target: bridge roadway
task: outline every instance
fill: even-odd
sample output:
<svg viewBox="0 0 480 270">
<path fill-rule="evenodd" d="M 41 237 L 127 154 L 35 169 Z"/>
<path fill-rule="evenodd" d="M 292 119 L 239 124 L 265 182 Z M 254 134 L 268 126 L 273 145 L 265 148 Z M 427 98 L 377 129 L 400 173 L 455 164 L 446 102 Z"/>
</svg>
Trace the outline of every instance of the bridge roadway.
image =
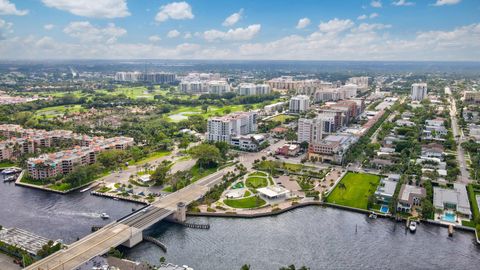
<svg viewBox="0 0 480 270">
<path fill-rule="evenodd" d="M 234 171 L 232 167 L 228 167 L 201 179 L 194 183 L 159 200 L 151 205 L 141 209 L 119 220 L 109 224 L 97 231 L 73 243 L 66 249 L 60 251 L 31 265 L 24 269 L 31 270 L 67 270 L 74 269 L 94 257 L 105 253 L 109 251 L 111 247 L 116 247 L 129 240 L 135 234 L 142 231 L 147 228 L 173 213 L 177 207 L 177 203 L 182 202 L 188 204 L 200 198 L 205 195 L 209 188 L 220 182 L 223 175 L 230 171 Z"/>
</svg>

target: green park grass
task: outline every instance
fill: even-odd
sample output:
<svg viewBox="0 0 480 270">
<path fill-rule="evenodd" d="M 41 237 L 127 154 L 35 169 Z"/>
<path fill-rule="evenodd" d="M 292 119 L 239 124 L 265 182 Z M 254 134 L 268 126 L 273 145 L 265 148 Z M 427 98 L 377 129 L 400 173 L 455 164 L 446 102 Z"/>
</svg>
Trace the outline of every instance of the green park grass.
<svg viewBox="0 0 480 270">
<path fill-rule="evenodd" d="M 255 189 L 264 187 L 268 186 L 268 183 L 267 178 L 261 177 L 248 177 L 246 181 L 246 186 L 250 188 L 254 188 Z"/>
<path fill-rule="evenodd" d="M 327 202 L 351 207 L 363 209 L 367 209 L 368 197 L 374 193 L 380 181 L 380 176 L 371 174 L 357 173 L 349 172 L 342 178 L 340 182 L 331 193 L 327 196 Z M 345 184 L 345 188 L 341 188 L 341 184 Z"/>
<path fill-rule="evenodd" d="M 268 120 L 268 121 L 272 121 L 284 123 L 286 121 L 291 119 L 295 119 L 296 117 L 288 115 L 280 114 L 282 115 L 278 115 L 273 117 L 269 119 Z"/>
<path fill-rule="evenodd" d="M 207 168 L 200 168 L 196 163 L 190 170 L 190 172 L 192 176 L 191 182 L 194 182 L 217 171 L 217 167 Z"/>
<path fill-rule="evenodd" d="M 223 203 L 233 208 L 253 208 L 262 206 L 266 204 L 266 201 L 260 198 L 255 196 L 239 199 L 224 199 Z"/>
<path fill-rule="evenodd" d="M 258 171 L 250 174 L 248 175 L 250 176 L 257 176 L 266 177 L 267 175 L 267 174 L 263 172 Z"/>
<path fill-rule="evenodd" d="M 171 151 L 157 151 L 159 152 L 154 152 L 149 154 L 144 158 L 132 163 L 131 165 L 142 165 L 150 162 L 162 157 L 167 156 L 171 154 Z"/>
<path fill-rule="evenodd" d="M 81 105 L 62 105 L 60 106 L 56 106 L 44 108 L 36 111 L 35 113 L 35 117 L 39 118 L 43 118 L 44 117 L 48 119 L 50 119 L 58 116 L 62 116 L 66 113 L 74 113 L 79 112 L 83 109 Z"/>
</svg>

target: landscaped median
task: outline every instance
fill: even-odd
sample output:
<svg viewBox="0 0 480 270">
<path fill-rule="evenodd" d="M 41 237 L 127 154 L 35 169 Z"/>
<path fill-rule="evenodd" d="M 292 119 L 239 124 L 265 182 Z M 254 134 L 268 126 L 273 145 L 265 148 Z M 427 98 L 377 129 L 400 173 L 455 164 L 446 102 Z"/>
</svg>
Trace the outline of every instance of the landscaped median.
<svg viewBox="0 0 480 270">
<path fill-rule="evenodd" d="M 334 189 L 327 195 L 326 202 L 334 204 L 356 208 L 361 209 L 368 210 L 368 201 L 369 197 L 373 195 L 380 181 L 380 176 L 371 174 L 351 172 L 348 172 L 340 181 Z"/>
</svg>

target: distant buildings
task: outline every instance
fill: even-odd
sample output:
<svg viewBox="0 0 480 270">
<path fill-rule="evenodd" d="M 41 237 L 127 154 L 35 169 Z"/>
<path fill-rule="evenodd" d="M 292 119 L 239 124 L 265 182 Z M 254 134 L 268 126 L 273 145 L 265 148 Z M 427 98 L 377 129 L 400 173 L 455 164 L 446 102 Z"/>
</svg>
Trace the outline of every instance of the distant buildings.
<svg viewBox="0 0 480 270">
<path fill-rule="evenodd" d="M 270 114 L 272 114 L 279 111 L 280 110 L 284 110 L 282 109 L 286 106 L 287 102 L 277 102 L 279 103 L 269 104 L 271 105 L 266 105 L 264 108 L 265 113 Z"/>
<path fill-rule="evenodd" d="M 218 94 L 222 94 L 230 91 L 230 87 L 227 82 L 225 78 L 222 78 L 219 74 L 205 73 L 189 73 L 188 75 L 182 78 L 180 82 L 178 87 L 180 92 L 191 94 L 200 94 L 207 93 Z"/>
<path fill-rule="evenodd" d="M 239 112 L 233 113 L 220 117 L 212 117 L 208 119 L 208 121 L 206 137 L 208 141 L 219 142 L 225 142 L 232 145 L 232 140 L 235 139 L 233 143 L 240 144 L 240 140 L 244 141 L 244 138 L 236 138 L 236 137 L 253 133 L 257 131 L 257 112 Z"/>
<path fill-rule="evenodd" d="M 208 90 L 206 87 L 205 83 L 200 81 L 183 81 L 179 83 L 179 90 L 183 93 L 195 94 L 199 94 L 207 92 Z"/>
<path fill-rule="evenodd" d="M 480 104 L 480 91 L 465 91 L 464 94 L 463 99 L 465 104 L 469 105 L 476 104 Z"/>
<path fill-rule="evenodd" d="M 147 73 L 139 72 L 117 72 L 115 75 L 115 81 L 130 82 L 147 82 L 155 84 L 167 84 L 172 83 L 176 81 L 176 75 L 172 73 L 156 72 Z"/>
<path fill-rule="evenodd" d="M 348 79 L 347 83 L 356 85 L 359 89 L 363 90 L 367 90 L 369 85 L 369 77 L 363 76 L 361 77 L 353 77 Z"/>
<path fill-rule="evenodd" d="M 230 89 L 230 85 L 225 81 L 210 81 L 206 83 L 206 88 L 208 92 L 208 93 L 213 94 L 222 95 L 226 93 L 231 91 Z"/>
<path fill-rule="evenodd" d="M 279 78 L 270 79 L 272 80 L 267 81 L 267 83 L 270 87 L 274 89 L 285 90 L 293 90 L 298 88 L 298 87 L 301 83 L 301 81 L 297 81 L 293 80 L 293 77 L 289 76 L 283 76 Z"/>
<path fill-rule="evenodd" d="M 278 155 L 289 156 L 297 156 L 300 150 L 300 145 L 298 144 L 285 144 L 281 147 L 280 147 L 276 150 L 276 154 Z"/>
<path fill-rule="evenodd" d="M 420 101 L 426 98 L 427 96 L 427 84 L 425 83 L 413 83 L 411 87 L 411 99 L 414 101 Z"/>
<path fill-rule="evenodd" d="M 435 118 L 437 119 L 430 120 L 426 120 L 424 129 L 422 133 L 424 139 L 429 140 L 443 141 L 445 140 L 445 136 L 448 134 L 448 130 L 445 126 L 445 119 L 441 118 Z"/>
<path fill-rule="evenodd" d="M 314 96 L 316 102 L 336 101 L 339 100 L 348 99 L 356 97 L 357 93 L 357 85 L 353 84 L 349 84 L 336 88 L 331 88 L 323 89 L 316 91 Z"/>
<path fill-rule="evenodd" d="M 309 147 L 308 154 L 309 158 L 313 157 L 318 159 L 318 161 L 323 162 L 327 162 L 339 164 L 343 162 L 344 155 L 350 147 L 352 145 L 357 141 L 358 141 L 358 137 L 351 135 L 346 135 L 340 134 L 338 135 L 329 135 L 323 139 L 315 143 L 310 144 Z"/>
<path fill-rule="evenodd" d="M 271 93 L 271 87 L 267 84 L 257 84 L 247 83 L 243 83 L 238 86 L 237 91 L 238 95 L 266 95 Z"/>
<path fill-rule="evenodd" d="M 299 113 L 306 112 L 310 107 L 310 99 L 308 96 L 304 95 L 299 95 L 291 98 L 289 104 L 289 111 L 293 113 Z"/>
</svg>

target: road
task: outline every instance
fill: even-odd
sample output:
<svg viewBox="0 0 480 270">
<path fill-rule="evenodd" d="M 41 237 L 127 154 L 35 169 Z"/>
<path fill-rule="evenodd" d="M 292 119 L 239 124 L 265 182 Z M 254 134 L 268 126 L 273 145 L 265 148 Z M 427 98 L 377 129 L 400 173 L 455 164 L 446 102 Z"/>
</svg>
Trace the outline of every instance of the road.
<svg viewBox="0 0 480 270">
<path fill-rule="evenodd" d="M 190 185 L 163 198 L 154 203 L 144 211 L 139 211 L 128 218 L 119 222 L 115 222 L 108 225 L 96 232 L 89 235 L 70 245 L 68 249 L 62 250 L 26 268 L 28 270 L 58 270 L 73 269 L 94 257 L 108 252 L 111 247 L 115 247 L 125 242 L 135 233 L 146 228 L 150 224 L 158 221 L 157 218 L 170 213 L 175 210 L 179 202 L 184 202 L 188 204 L 193 201 L 198 199 L 207 192 L 209 188 L 222 181 L 222 176 L 229 172 L 233 171 L 234 167 L 227 167 L 215 173 L 205 177 Z"/>
<path fill-rule="evenodd" d="M 468 166 L 466 162 L 465 155 L 465 151 L 461 145 L 465 140 L 465 138 L 462 130 L 459 129 L 457 118 L 457 110 L 455 100 L 450 96 L 450 103 L 451 107 L 450 112 L 452 129 L 453 135 L 457 142 L 458 143 L 457 148 L 457 159 L 460 171 L 460 174 L 458 178 L 459 181 L 464 184 L 468 184 L 470 182 L 469 177 Z"/>
</svg>

